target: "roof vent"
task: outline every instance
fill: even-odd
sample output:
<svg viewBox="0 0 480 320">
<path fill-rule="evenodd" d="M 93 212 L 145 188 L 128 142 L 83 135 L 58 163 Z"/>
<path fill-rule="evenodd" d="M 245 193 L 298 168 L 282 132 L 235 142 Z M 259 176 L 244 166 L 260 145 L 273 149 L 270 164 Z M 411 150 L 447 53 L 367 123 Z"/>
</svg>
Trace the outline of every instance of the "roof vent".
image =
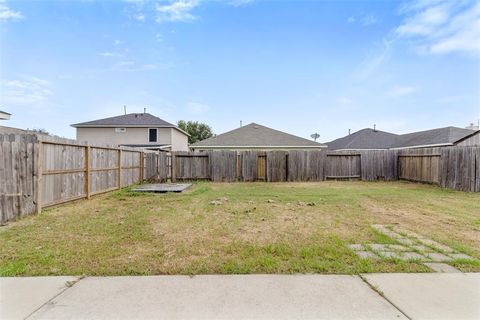
<svg viewBox="0 0 480 320">
<path fill-rule="evenodd" d="M 258 129 L 259 127 L 260 126 L 256 125 L 255 124 L 254 129 Z"/>
</svg>

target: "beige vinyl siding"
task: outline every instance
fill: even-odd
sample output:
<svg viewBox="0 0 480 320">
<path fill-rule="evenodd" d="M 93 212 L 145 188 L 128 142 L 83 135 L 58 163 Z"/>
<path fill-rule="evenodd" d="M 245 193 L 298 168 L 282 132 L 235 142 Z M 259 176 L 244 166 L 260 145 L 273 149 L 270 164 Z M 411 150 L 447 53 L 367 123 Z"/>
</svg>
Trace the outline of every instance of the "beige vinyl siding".
<svg viewBox="0 0 480 320">
<path fill-rule="evenodd" d="M 172 133 L 171 135 L 172 128 L 158 128 L 157 132 L 158 136 L 157 142 L 149 142 L 149 128 L 133 128 L 127 127 L 125 132 L 115 132 L 115 127 L 101 128 L 92 128 L 77 128 L 76 135 L 77 140 L 82 142 L 86 141 L 91 144 L 109 144 L 113 145 L 128 144 L 172 144 Z M 187 137 L 179 132 L 182 135 L 187 139 Z"/>
<path fill-rule="evenodd" d="M 189 151 L 188 142 L 188 137 L 183 133 L 177 130 L 178 129 L 171 128 L 172 149 L 172 151 Z"/>
</svg>

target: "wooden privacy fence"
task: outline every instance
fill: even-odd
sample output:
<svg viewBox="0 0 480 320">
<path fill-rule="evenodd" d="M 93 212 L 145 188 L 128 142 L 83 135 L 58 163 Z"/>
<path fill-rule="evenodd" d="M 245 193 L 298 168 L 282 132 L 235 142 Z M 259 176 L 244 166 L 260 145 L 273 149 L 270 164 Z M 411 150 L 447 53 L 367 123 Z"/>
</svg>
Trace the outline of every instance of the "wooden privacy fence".
<svg viewBox="0 0 480 320">
<path fill-rule="evenodd" d="M 446 147 L 442 148 L 414 149 L 400 150 L 399 155 L 398 172 L 399 178 L 412 181 L 432 183 L 438 184 L 443 187 L 464 191 L 480 192 L 480 147 Z"/>
<path fill-rule="evenodd" d="M 94 195 L 119 189 L 160 175 L 159 166 L 161 155 L 157 153 L 123 148 L 85 145 L 71 140 L 49 137 L 42 137 L 32 134 L 0 134 L 0 224 L 17 218 L 37 212 L 42 208 L 84 198 L 89 198 Z"/>
<path fill-rule="evenodd" d="M 329 152 L 318 150 L 310 151 L 217 151 L 196 153 L 180 152 L 171 152 L 172 161 L 171 172 L 172 181 L 203 179 L 222 182 L 243 181 L 266 181 L 271 182 L 294 181 L 321 181 L 329 179 L 397 180 L 397 158 L 398 152 L 389 150 L 381 151 L 345 152 Z"/>
<path fill-rule="evenodd" d="M 0 134 L 0 224 L 39 211 L 46 207 L 114 190 L 150 179 L 157 181 L 206 180 L 226 182 L 241 181 L 266 181 L 271 182 L 294 181 L 321 181 L 329 179 L 394 180 L 402 179 L 436 184 L 458 190 L 480 192 L 480 147 L 458 147 L 394 150 L 336 151 L 313 150 L 307 151 L 249 151 L 175 152 L 170 153 L 142 151 L 133 149 L 86 145 L 70 140 L 26 134 Z"/>
<path fill-rule="evenodd" d="M 217 151 L 200 153 L 172 152 L 172 160 L 171 173 L 172 181 L 204 179 L 214 181 L 266 181 L 270 182 L 293 181 L 321 181 L 331 179 L 358 179 L 367 181 L 382 180 L 395 180 L 399 179 L 438 184 L 444 187 L 465 191 L 480 192 L 480 147 L 445 147 L 435 148 L 392 150 L 332 151 L 317 150 L 313 151 Z M 165 178 L 169 173 L 164 173 Z"/>
</svg>

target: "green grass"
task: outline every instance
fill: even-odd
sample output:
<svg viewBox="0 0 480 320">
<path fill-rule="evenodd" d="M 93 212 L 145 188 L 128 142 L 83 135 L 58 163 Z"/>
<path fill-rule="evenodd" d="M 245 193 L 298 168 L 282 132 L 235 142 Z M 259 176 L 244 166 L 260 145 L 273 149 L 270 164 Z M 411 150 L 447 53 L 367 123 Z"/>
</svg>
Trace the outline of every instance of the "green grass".
<svg viewBox="0 0 480 320">
<path fill-rule="evenodd" d="M 420 263 L 391 260 L 360 260 L 346 245 L 353 243 L 394 243 L 396 242 L 371 228 L 371 224 L 394 224 L 448 245 L 469 255 L 480 258 L 480 194 L 468 193 L 446 190 L 434 186 L 400 182 L 324 182 L 320 183 L 238 183 L 231 184 L 199 183 L 183 194 L 161 194 L 133 193 L 127 189 L 45 210 L 40 215 L 29 217 L 0 229 L 0 276 L 29 275 L 114 275 L 248 273 L 331 273 L 352 274 L 364 272 L 427 272 L 427 268 Z M 458 260 L 452 264 L 464 271 L 480 271 L 480 263 Z M 210 204 L 214 199 L 222 204 Z"/>
</svg>

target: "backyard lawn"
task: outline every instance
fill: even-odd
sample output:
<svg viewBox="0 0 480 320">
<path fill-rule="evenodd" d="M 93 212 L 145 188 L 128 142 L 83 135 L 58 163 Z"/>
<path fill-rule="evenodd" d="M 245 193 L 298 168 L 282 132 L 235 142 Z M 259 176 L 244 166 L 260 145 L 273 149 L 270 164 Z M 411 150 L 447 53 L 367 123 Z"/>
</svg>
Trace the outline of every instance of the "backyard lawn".
<svg viewBox="0 0 480 320">
<path fill-rule="evenodd" d="M 480 194 L 445 190 L 435 186 L 401 182 L 322 182 L 318 183 L 197 183 L 182 194 L 140 194 L 131 192 L 127 189 L 45 210 L 40 215 L 25 218 L 8 226 L 0 227 L 0 276 L 29 275 L 111 275 L 253 273 L 340 273 L 345 274 L 367 272 L 426 272 L 431 271 L 419 261 L 394 259 L 362 259 L 348 246 L 352 244 L 397 244 L 396 240 L 371 227 L 376 224 L 398 227 L 444 244 L 461 253 L 480 260 Z M 479 260 L 454 259 L 448 263 L 463 271 L 480 271 Z"/>
</svg>

